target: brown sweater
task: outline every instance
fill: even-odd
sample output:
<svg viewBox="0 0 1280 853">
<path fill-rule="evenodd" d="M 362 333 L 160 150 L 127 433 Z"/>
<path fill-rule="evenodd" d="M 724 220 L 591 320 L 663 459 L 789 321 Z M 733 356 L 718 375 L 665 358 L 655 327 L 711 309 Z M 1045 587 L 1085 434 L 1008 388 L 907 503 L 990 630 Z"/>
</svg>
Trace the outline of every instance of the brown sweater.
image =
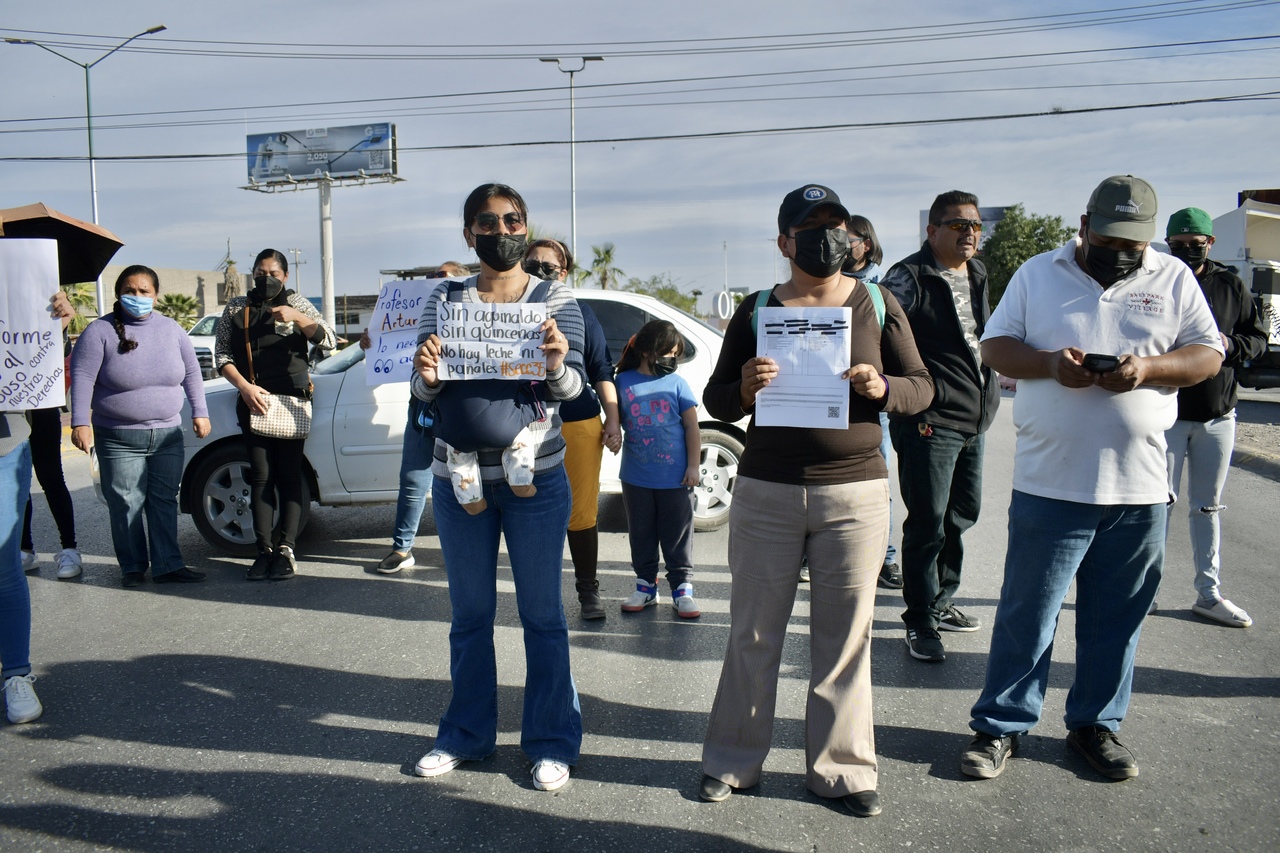
<svg viewBox="0 0 1280 853">
<path fill-rule="evenodd" d="M 881 438 L 879 412 L 908 415 L 923 411 L 932 403 L 934 383 L 918 354 L 909 324 L 895 297 L 881 287 L 886 309 L 884 329 L 880 330 L 873 303 L 864 286 L 856 286 L 844 306 L 851 308 L 851 364 L 871 363 L 887 380 L 887 393 L 880 401 L 871 401 L 857 394 L 850 385 L 850 425 L 847 430 L 787 427 L 758 427 L 753 417 L 747 429 L 747 443 L 738 471 L 740 475 L 765 481 L 801 485 L 829 485 L 887 478 L 887 467 L 879 452 Z M 735 422 L 751 411 L 743 411 L 740 404 L 741 369 L 756 353 L 756 337 L 752 329 L 753 295 L 744 300 L 729 322 L 719 360 L 704 393 L 704 403 L 711 414 L 719 420 Z M 771 293 L 767 306 L 780 308 L 783 304 Z"/>
</svg>

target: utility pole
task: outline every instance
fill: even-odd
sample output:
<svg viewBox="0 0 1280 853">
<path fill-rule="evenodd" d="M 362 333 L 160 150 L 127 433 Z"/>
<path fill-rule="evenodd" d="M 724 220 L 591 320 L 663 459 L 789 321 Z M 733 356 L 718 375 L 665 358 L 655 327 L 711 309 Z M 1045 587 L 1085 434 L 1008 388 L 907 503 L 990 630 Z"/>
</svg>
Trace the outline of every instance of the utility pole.
<svg viewBox="0 0 1280 853">
<path fill-rule="evenodd" d="M 300 248 L 291 248 L 286 250 L 293 258 L 293 270 L 294 290 L 300 295 L 302 295 L 302 291 L 300 279 L 300 266 L 307 262 L 299 259 L 302 251 Z"/>
</svg>

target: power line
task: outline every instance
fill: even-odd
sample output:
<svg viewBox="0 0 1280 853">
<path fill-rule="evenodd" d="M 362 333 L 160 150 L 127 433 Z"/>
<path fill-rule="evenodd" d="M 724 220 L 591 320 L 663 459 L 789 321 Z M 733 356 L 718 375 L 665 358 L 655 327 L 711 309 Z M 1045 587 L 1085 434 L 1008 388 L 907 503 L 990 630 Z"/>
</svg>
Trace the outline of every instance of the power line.
<svg viewBox="0 0 1280 853">
<path fill-rule="evenodd" d="M 914 119 L 874 122 L 853 122 L 832 124 L 619 137 L 578 140 L 578 144 L 607 144 L 745 137 L 802 133 L 864 130 L 1001 121 L 1219 103 L 1232 103 L 1280 99 L 1280 90 L 1262 92 L 1146 103 L 1074 108 L 1054 108 L 1042 111 L 942 118 Z M 95 160 L 125 163 L 195 161 L 244 160 L 245 152 L 227 154 L 192 154 L 95 156 Z M 407 153 L 551 146 L 567 144 L 562 140 L 531 141 L 398 147 L 400 153 Z M 82 156 L 0 156 L 0 162 L 82 162 L 88 158 Z"/>
</svg>

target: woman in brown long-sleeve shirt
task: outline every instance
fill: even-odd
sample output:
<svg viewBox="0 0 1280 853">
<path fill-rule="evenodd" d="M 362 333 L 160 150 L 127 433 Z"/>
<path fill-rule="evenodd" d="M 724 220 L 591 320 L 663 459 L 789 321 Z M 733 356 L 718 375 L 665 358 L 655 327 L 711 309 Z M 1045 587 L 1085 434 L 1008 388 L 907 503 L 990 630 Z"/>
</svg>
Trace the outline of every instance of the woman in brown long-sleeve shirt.
<svg viewBox="0 0 1280 853">
<path fill-rule="evenodd" d="M 811 673 L 806 713 L 806 786 L 820 797 L 839 798 L 857 816 L 880 813 L 871 703 L 870 640 L 877 575 L 887 545 L 889 486 L 880 447 L 879 411 L 908 414 L 925 410 L 933 398 L 933 383 L 917 352 L 908 323 L 896 301 L 881 289 L 883 326 L 869 286 L 839 272 L 847 246 L 847 212 L 831 189 L 811 184 L 789 193 L 780 207 L 778 246 L 791 263 L 791 279 L 773 289 L 769 306 L 851 308 L 850 412 L 848 429 L 762 427 L 750 421 L 730 514 L 731 632 L 703 751 L 702 799 L 725 800 L 735 789 L 756 786 L 770 746 L 782 647 L 795 596 L 802 557 L 807 554 L 811 573 L 810 626 Z M 753 298 L 745 300 L 729 323 L 718 363 L 703 396 L 707 409 L 718 419 L 733 422 L 754 411 L 756 394 L 778 374 L 776 362 L 756 356 Z"/>
</svg>

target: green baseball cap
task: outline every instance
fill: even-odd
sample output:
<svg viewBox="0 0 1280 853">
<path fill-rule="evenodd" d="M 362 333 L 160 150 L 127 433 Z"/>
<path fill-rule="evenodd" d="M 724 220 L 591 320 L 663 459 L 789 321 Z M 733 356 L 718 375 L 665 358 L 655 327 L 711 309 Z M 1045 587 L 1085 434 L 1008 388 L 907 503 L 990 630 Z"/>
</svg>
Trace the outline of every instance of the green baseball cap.
<svg viewBox="0 0 1280 853">
<path fill-rule="evenodd" d="M 1185 234 L 1213 236 L 1213 225 L 1212 220 L 1207 212 L 1199 208 L 1191 207 L 1176 211 L 1169 219 L 1166 231 L 1166 237 Z"/>
<path fill-rule="evenodd" d="M 1143 179 L 1128 175 L 1107 177 L 1091 194 L 1087 208 L 1090 230 L 1102 236 L 1149 243 L 1156 234 L 1157 196 L 1153 187 Z"/>
</svg>

